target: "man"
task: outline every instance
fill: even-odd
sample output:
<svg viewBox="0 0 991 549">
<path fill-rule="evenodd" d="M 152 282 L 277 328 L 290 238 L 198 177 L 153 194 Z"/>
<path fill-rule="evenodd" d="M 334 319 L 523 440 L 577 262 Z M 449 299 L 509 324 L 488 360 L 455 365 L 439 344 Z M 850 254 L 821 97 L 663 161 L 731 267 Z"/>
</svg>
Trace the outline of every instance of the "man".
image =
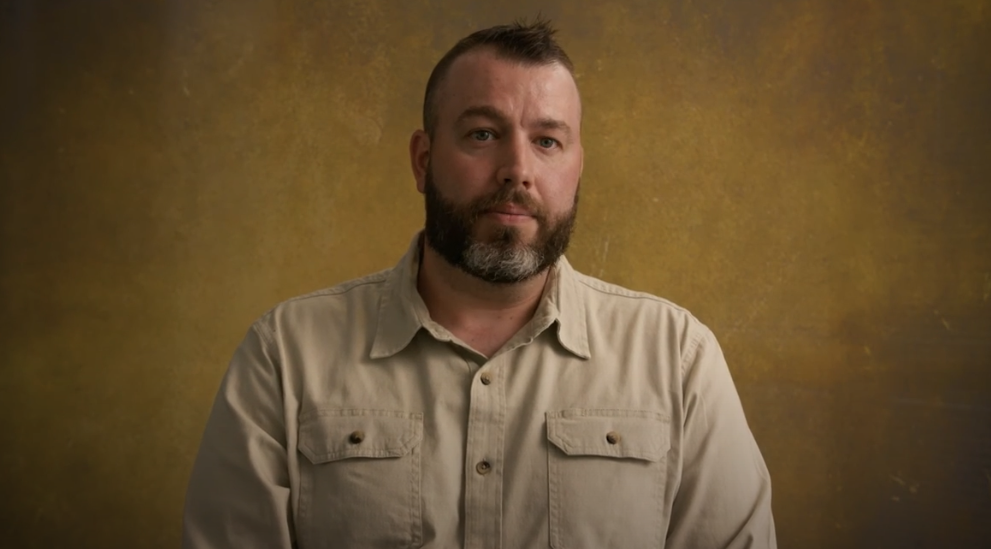
<svg viewBox="0 0 991 549">
<path fill-rule="evenodd" d="M 775 546 L 768 473 L 745 419 L 726 364 L 712 333 L 684 309 L 652 296 L 623 289 L 575 272 L 563 256 L 573 227 L 582 167 L 581 104 L 570 62 L 546 21 L 480 30 L 458 43 L 437 65 L 427 85 L 422 131 L 414 132 L 409 146 L 413 173 L 426 204 L 426 224 L 396 268 L 282 303 L 256 322 L 234 356 L 213 407 L 189 486 L 184 517 L 183 545 L 190 548 L 375 547 L 488 548 L 734 548 Z"/>
</svg>

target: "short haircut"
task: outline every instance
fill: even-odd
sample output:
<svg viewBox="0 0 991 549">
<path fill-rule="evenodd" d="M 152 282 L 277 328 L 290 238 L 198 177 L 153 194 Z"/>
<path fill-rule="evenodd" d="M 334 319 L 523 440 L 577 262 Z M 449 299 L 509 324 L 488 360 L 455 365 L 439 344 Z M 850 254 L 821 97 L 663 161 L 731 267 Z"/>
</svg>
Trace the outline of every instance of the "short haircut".
<svg viewBox="0 0 991 549">
<path fill-rule="evenodd" d="M 427 82 L 423 106 L 423 128 L 432 139 L 436 128 L 438 112 L 436 101 L 436 93 L 454 61 L 468 52 L 486 48 L 493 50 L 498 57 L 528 65 L 549 65 L 557 63 L 563 66 L 574 76 L 574 67 L 569 57 L 552 36 L 556 33 L 549 21 L 538 16 L 535 21 L 529 23 L 522 19 L 507 25 L 501 25 L 477 31 L 462 39 L 444 55 L 434 68 Z"/>
</svg>

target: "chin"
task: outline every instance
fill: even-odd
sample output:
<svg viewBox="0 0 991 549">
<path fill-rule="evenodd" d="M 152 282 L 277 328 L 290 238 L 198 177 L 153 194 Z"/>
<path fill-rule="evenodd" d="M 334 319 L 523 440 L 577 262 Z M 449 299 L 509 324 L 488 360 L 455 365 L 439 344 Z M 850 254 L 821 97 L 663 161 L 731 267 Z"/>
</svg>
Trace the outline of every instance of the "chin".
<svg viewBox="0 0 991 549">
<path fill-rule="evenodd" d="M 476 227 L 475 235 L 485 240 L 494 240 L 506 239 L 510 237 L 518 241 L 523 240 L 536 240 L 539 228 L 533 224 L 506 224 L 490 220 L 481 220 Z"/>
<path fill-rule="evenodd" d="M 505 247 L 514 246 L 522 247 L 531 244 L 535 239 L 535 235 L 527 235 L 517 227 L 498 226 L 489 228 L 480 228 L 474 235 L 475 241 L 481 244 L 497 245 Z"/>
</svg>

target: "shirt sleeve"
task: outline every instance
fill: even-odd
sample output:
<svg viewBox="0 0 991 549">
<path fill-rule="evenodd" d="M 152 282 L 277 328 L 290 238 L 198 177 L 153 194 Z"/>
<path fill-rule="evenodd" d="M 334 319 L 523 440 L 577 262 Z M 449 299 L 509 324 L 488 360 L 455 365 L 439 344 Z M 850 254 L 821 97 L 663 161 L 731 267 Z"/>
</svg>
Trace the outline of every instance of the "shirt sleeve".
<svg viewBox="0 0 991 549">
<path fill-rule="evenodd" d="M 689 347 L 683 362 L 684 388 L 683 471 L 680 485 L 673 507 L 667 546 L 676 549 L 738 549 L 777 548 L 771 505 L 771 486 L 768 471 L 744 416 L 742 406 L 723 354 L 714 336 L 708 328 L 702 327 Z"/>
<path fill-rule="evenodd" d="M 255 323 L 233 357 L 214 402 L 194 465 L 186 496 L 182 532 L 182 546 L 187 549 L 254 548 L 291 548 L 294 543 L 290 509 L 290 485 L 287 460 L 281 377 L 277 351 L 267 327 Z"/>
</svg>

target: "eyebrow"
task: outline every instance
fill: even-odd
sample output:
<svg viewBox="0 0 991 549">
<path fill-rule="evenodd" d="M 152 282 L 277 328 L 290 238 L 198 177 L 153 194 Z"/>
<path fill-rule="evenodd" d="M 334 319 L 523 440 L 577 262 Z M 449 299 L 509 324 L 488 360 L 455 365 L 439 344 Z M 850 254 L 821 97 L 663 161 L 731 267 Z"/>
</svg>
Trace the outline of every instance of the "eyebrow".
<svg viewBox="0 0 991 549">
<path fill-rule="evenodd" d="M 481 117 L 488 118 L 503 124 L 509 124 L 509 117 L 500 110 L 488 105 L 467 107 L 458 117 L 456 122 L 461 123 L 467 119 L 474 117 Z M 558 130 L 570 135 L 571 133 L 571 128 L 566 122 L 553 118 L 546 117 L 537 119 L 533 125 L 540 129 L 551 130 Z"/>
</svg>

